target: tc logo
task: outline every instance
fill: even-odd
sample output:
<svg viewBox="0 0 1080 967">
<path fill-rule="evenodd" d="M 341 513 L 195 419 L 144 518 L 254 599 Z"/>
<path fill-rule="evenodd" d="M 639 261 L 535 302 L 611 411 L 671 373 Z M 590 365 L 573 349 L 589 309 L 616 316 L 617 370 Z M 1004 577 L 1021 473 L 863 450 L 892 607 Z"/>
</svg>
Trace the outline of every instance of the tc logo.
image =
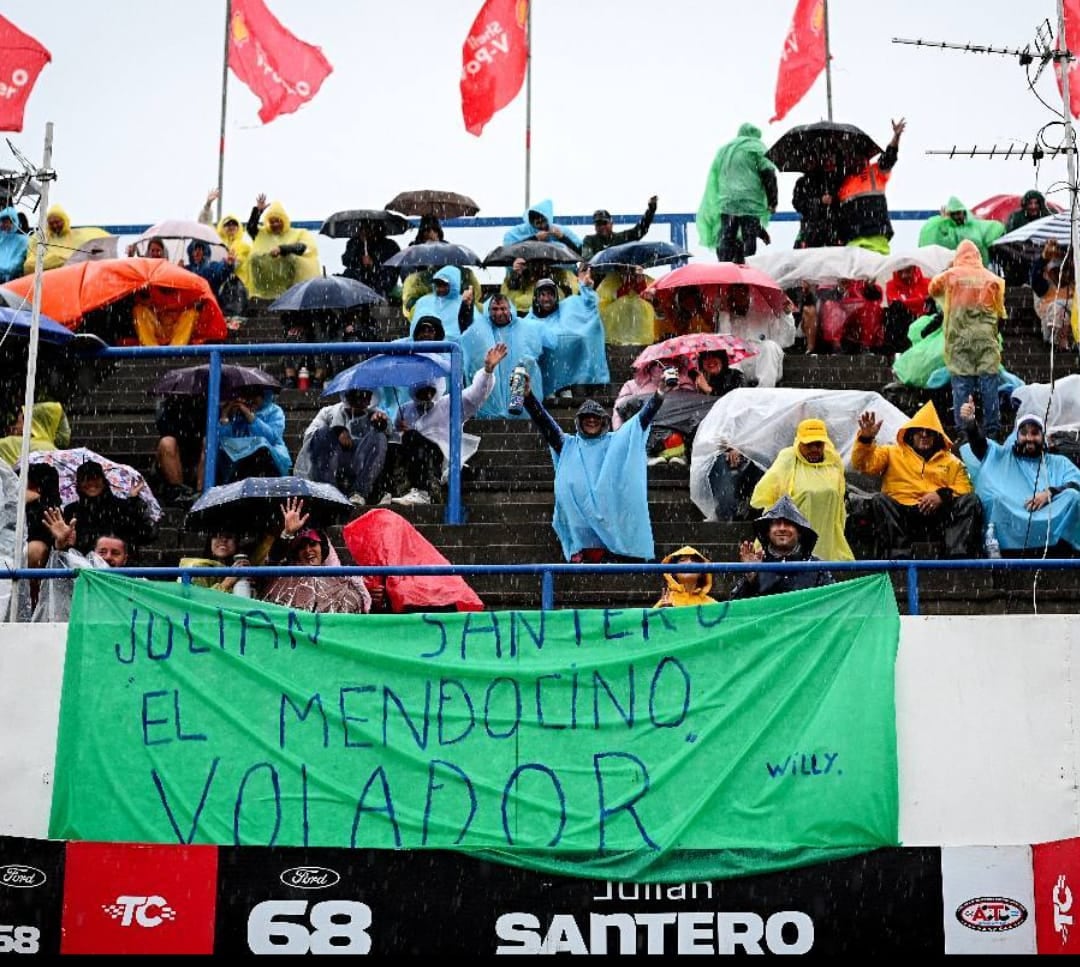
<svg viewBox="0 0 1080 967">
<path fill-rule="evenodd" d="M 1066 883 L 1066 878 L 1064 874 L 1058 877 L 1052 892 L 1052 900 L 1054 912 L 1054 930 L 1060 934 L 1064 946 L 1068 940 L 1069 929 L 1073 922 L 1072 912 L 1073 896 L 1069 887 Z"/>
<path fill-rule="evenodd" d="M 145 896 L 118 896 L 115 902 L 102 905 L 103 911 L 114 919 L 120 919 L 122 927 L 132 926 L 133 919 L 138 926 L 150 928 L 156 927 L 164 921 L 173 921 L 176 917 L 176 911 L 168 905 L 166 899 L 159 895 Z"/>
</svg>

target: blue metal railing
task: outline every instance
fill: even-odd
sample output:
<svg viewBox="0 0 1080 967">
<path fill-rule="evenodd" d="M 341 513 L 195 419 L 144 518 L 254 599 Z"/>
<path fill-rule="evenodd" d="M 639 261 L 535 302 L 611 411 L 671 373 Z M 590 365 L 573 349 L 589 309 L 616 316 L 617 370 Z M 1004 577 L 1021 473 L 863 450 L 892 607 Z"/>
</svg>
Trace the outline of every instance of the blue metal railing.
<svg viewBox="0 0 1080 967">
<path fill-rule="evenodd" d="M 461 347 L 452 342 L 403 342 L 288 343 L 248 344 L 214 344 L 160 347 L 107 347 L 93 354 L 93 359 L 120 359 L 194 357 L 208 357 L 209 362 L 206 433 L 206 455 L 203 484 L 205 493 L 216 481 L 216 472 L 221 366 L 223 356 L 288 355 L 298 353 L 355 355 L 364 354 L 408 355 L 418 353 L 447 353 L 450 357 L 450 373 L 448 391 L 450 395 L 450 436 L 446 524 L 460 524 L 464 522 L 461 494 L 460 467 L 462 420 L 462 400 L 463 364 Z"/>
<path fill-rule="evenodd" d="M 906 594 L 908 614 L 920 615 L 918 578 L 920 570 L 1080 570 L 1080 559 L 1017 559 L 815 561 L 783 563 L 650 563 L 582 564 L 558 563 L 334 566 L 268 565 L 241 567 L 124 567 L 111 569 L 111 573 L 132 577 L 179 580 L 186 584 L 199 577 L 221 578 L 232 576 L 267 578 L 286 576 L 460 576 L 495 574 L 540 576 L 540 610 L 554 610 L 555 578 L 560 575 L 602 574 L 617 576 L 621 574 L 707 573 L 714 574 L 772 571 L 789 572 L 827 570 L 834 572 L 906 571 Z M 0 572 L 0 579 L 51 579 L 76 577 L 78 569 L 48 568 L 19 568 Z"/>
</svg>

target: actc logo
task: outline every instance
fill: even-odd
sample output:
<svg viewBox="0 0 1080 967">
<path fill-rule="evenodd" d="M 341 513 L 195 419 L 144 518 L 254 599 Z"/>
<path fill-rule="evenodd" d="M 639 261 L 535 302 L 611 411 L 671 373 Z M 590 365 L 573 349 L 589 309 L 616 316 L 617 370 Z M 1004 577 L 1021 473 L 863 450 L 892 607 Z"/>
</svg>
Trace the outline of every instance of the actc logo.
<svg viewBox="0 0 1080 967">
<path fill-rule="evenodd" d="M 122 895 L 117 897 L 116 902 L 102 905 L 103 911 L 114 919 L 119 919 L 124 927 L 131 926 L 133 922 L 139 926 L 149 928 L 156 927 L 165 921 L 173 921 L 176 917 L 176 911 L 168 905 L 164 897 L 159 895 L 145 896 Z"/>
</svg>

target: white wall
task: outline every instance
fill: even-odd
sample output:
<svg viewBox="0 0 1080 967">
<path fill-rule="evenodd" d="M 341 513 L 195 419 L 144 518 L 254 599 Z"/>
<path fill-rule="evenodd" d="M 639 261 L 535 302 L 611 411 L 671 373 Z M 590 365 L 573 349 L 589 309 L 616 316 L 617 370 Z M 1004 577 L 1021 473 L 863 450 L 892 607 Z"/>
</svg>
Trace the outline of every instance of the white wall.
<svg viewBox="0 0 1080 967">
<path fill-rule="evenodd" d="M 1080 655 L 1080 615 L 903 617 L 896 675 L 897 726 L 899 751 L 901 840 L 906 846 L 1032 844 L 1080 835 L 1080 752 L 1076 669 Z M 47 831 L 67 625 L 0 625 L 0 834 L 45 838 Z"/>
</svg>

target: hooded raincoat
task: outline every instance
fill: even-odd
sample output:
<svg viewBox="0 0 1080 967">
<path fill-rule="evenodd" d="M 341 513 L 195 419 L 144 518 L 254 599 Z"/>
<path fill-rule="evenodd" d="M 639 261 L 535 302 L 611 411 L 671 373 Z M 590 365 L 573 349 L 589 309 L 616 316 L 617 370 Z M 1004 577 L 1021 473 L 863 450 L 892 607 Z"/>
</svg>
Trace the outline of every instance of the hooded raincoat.
<svg viewBox="0 0 1080 967">
<path fill-rule="evenodd" d="M 845 537 L 846 515 L 845 499 L 846 484 L 843 460 L 831 441 L 826 441 L 824 459 L 819 463 L 810 463 L 799 451 L 798 444 L 782 449 L 755 487 L 750 499 L 751 506 L 764 510 L 773 506 L 783 496 L 788 495 L 813 528 L 821 558 L 825 560 L 854 560 L 854 555 Z"/>
<path fill-rule="evenodd" d="M 784 495 L 752 523 L 755 535 L 764 553 L 763 563 L 778 563 L 786 561 L 815 561 L 824 559 L 812 553 L 818 544 L 818 535 L 809 522 L 800 512 L 790 497 Z M 755 572 L 752 576 L 748 574 L 738 578 L 729 597 L 735 599 L 810 589 L 835 583 L 830 570 L 816 570 L 784 571 L 774 570 Z M 781 556 L 774 551 L 769 540 L 769 530 L 772 520 L 783 519 L 793 523 L 799 532 L 799 544 L 789 555 Z"/>
<path fill-rule="evenodd" d="M 241 219 L 234 214 L 228 213 L 223 215 L 216 227 L 217 233 L 236 260 L 233 268 L 236 276 L 243 284 L 246 289 L 250 289 L 251 280 L 249 259 L 252 253 L 252 243 L 245 230 Z M 227 223 L 236 222 L 236 228 L 226 228 Z"/>
<path fill-rule="evenodd" d="M 210 244 L 203 239 L 192 239 L 186 249 L 188 262 L 183 267 L 206 280 L 215 296 L 219 298 L 222 285 L 233 273 L 233 266 L 223 260 L 212 260 L 212 253 Z M 196 263 L 194 254 L 196 250 L 202 250 L 202 260 Z"/>
<path fill-rule="evenodd" d="M 949 490 L 955 496 L 971 493 L 973 489 L 963 461 L 951 452 L 952 441 L 945 433 L 933 402 L 928 400 L 897 432 L 895 444 L 879 445 L 874 442 L 864 443 L 857 435 L 852 452 L 852 466 L 862 473 L 881 478 L 881 492 L 901 504 L 913 507 L 924 494 L 932 491 Z M 908 442 L 908 432 L 915 428 L 930 429 L 939 435 L 941 444 L 929 458 L 924 458 Z"/>
<path fill-rule="evenodd" d="M 450 433 L 449 417 L 451 399 L 448 393 L 441 391 L 434 380 L 416 382 L 410 389 L 411 400 L 400 407 L 397 418 L 397 429 L 412 429 L 437 446 L 442 453 L 445 467 L 449 467 Z M 462 415 L 463 424 L 473 417 L 494 386 L 495 375 L 487 373 L 482 365 L 461 395 Z M 480 437 L 474 434 L 461 432 L 461 466 L 465 465 L 479 447 Z M 437 394 L 430 408 L 421 409 L 414 398 L 420 389 L 435 385 Z"/>
<path fill-rule="evenodd" d="M 508 245 L 534 238 L 538 232 L 529 221 L 531 213 L 541 214 L 548 222 L 548 232 L 557 226 L 562 234 L 562 238 L 574 251 L 581 253 L 582 242 L 579 236 L 566 226 L 557 224 L 554 214 L 553 203 L 551 199 L 544 199 L 528 208 L 524 213 L 522 222 L 517 225 L 511 227 L 504 233 L 503 244 Z M 559 238 L 553 236 L 552 240 L 559 242 Z"/>
<path fill-rule="evenodd" d="M 541 328 L 545 349 L 541 364 L 544 391 L 548 395 L 576 384 L 585 385 L 605 384 L 610 380 L 603 323 L 599 315 L 597 295 L 590 285 L 582 285 L 578 295 L 560 298 L 553 312 L 545 317 L 536 316 L 536 305 L 524 319 Z"/>
<path fill-rule="evenodd" d="M 460 340 L 464 358 L 463 363 L 465 380 L 469 380 L 484 367 L 486 354 L 495 344 L 505 344 L 508 348 L 507 355 L 494 370 L 494 384 L 490 393 L 475 415 L 482 419 L 529 419 L 524 411 L 516 415 L 509 413 L 510 379 L 512 370 L 519 364 L 523 365 L 529 374 L 533 392 L 543 399 L 544 387 L 539 361 L 544 351 L 543 334 L 540 326 L 533 320 L 517 318 L 511 306 L 510 323 L 504 326 L 495 326 L 490 317 L 491 302 L 490 298 L 475 321 Z"/>
<path fill-rule="evenodd" d="M 1005 224 L 1005 234 L 1022 227 L 1032 221 L 1049 216 L 1053 213 L 1047 205 L 1043 194 L 1037 190 L 1032 189 L 1025 192 L 1021 199 L 1019 208 L 1010 214 Z M 1030 200 L 1037 200 L 1039 207 L 1038 213 L 1034 215 L 1029 215 L 1025 208 Z"/>
<path fill-rule="evenodd" d="M 1001 548 L 1011 550 L 1052 546 L 1062 540 L 1080 549 L 1080 491 L 1070 486 L 1080 487 L 1080 470 L 1067 456 L 1045 452 L 1039 457 L 1018 456 L 1014 448 L 1021 419 L 1003 443 L 987 440 L 987 449 L 981 461 L 974 455 L 970 442 L 962 445 L 960 452 L 983 506 L 985 522 L 993 525 Z M 1048 488 L 1066 488 L 1055 494 L 1050 502 L 1038 510 L 1029 511 L 1023 504 L 1037 492 Z"/>
<path fill-rule="evenodd" d="M 10 206 L 0 210 L 0 219 L 6 218 L 11 220 L 11 228 L 7 231 L 0 230 L 0 283 L 9 281 L 23 274 L 28 247 L 28 236 L 20 231 L 17 210 Z"/>
<path fill-rule="evenodd" d="M 401 300 L 403 313 L 408 320 L 413 321 L 416 303 L 424 296 L 433 291 L 434 270 L 422 269 L 409 273 L 401 284 Z M 474 305 L 479 306 L 483 300 L 483 290 L 478 278 L 472 269 L 466 267 L 461 269 L 461 289 L 472 288 Z"/>
<path fill-rule="evenodd" d="M 766 147 L 761 138 L 762 130 L 750 123 L 744 123 L 740 127 L 736 138 L 720 147 L 709 171 L 705 189 L 697 214 L 697 231 L 700 245 L 713 249 L 717 246 L 721 214 L 756 216 L 763 228 L 768 225 L 770 213 L 768 196 L 761 175 L 768 171 L 775 178 L 776 166 L 766 157 Z"/>
<path fill-rule="evenodd" d="M 46 247 L 43 268 L 47 270 L 63 266 L 75 251 L 88 241 L 109 236 L 103 229 L 95 227 L 72 228 L 69 216 L 61 206 L 54 204 L 47 210 L 47 218 L 58 217 L 62 220 L 63 226 L 61 232 L 53 233 L 51 229 L 46 229 Z M 37 245 L 28 248 L 24 265 L 24 274 L 31 274 L 35 270 Z"/>
<path fill-rule="evenodd" d="M 255 421 L 249 424 L 242 414 L 234 413 L 226 424 L 219 427 L 218 444 L 221 451 L 235 464 L 264 447 L 268 450 L 281 476 L 288 475 L 292 465 L 292 459 L 284 440 L 286 421 L 284 410 L 273 401 L 273 391 L 267 390 L 259 407 L 255 412 Z"/>
<path fill-rule="evenodd" d="M 71 430 L 61 404 L 57 402 L 41 402 L 33 404 L 31 421 L 30 451 L 65 449 L 70 445 Z M 22 434 L 14 434 L 0 439 L 0 459 L 13 467 L 18 462 L 21 452 Z"/>
<path fill-rule="evenodd" d="M 263 299 L 275 299 L 296 284 L 318 276 L 321 269 L 315 236 L 309 231 L 292 227 L 291 222 L 282 204 L 275 200 L 262 214 L 262 220 L 253 241 L 249 262 L 250 280 L 248 288 L 251 295 Z M 305 247 L 301 254 L 282 254 L 275 257 L 270 254 L 275 247 L 301 245 Z M 276 216 L 282 220 L 283 227 L 280 233 L 273 233 L 269 226 L 270 219 Z"/>
<path fill-rule="evenodd" d="M 434 291 L 421 297 L 416 301 L 411 317 L 410 338 L 415 331 L 416 323 L 425 316 L 436 316 L 442 321 L 446 340 L 458 341 L 462 335 L 459 323 L 459 315 L 462 304 L 462 272 L 457 266 L 445 266 L 433 275 L 433 280 L 446 282 L 450 289 L 446 296 L 438 296 Z M 474 322 L 477 315 L 474 308 L 473 317 Z"/>
<path fill-rule="evenodd" d="M 675 573 L 665 573 L 663 577 L 666 585 L 665 592 L 653 607 L 677 607 L 703 605 L 718 603 L 716 599 L 710 596 L 713 583 L 712 574 L 701 573 L 695 586 L 688 588 L 681 583 Z M 663 558 L 662 563 L 668 564 L 683 558 L 689 559 L 692 563 L 709 563 L 707 558 L 700 552 L 688 544 Z"/>
<path fill-rule="evenodd" d="M 960 242 L 951 268 L 933 278 L 930 283 L 929 294 L 941 303 L 944 316 L 944 359 L 950 373 L 957 375 L 981 375 L 997 373 L 1001 365 L 1001 342 L 997 323 L 1006 316 L 1004 300 L 1005 281 L 985 268 L 976 245 L 966 239 Z"/>
<path fill-rule="evenodd" d="M 937 244 L 956 251 L 963 240 L 969 240 L 975 244 L 984 264 L 989 261 L 989 246 L 1005 233 L 1005 226 L 997 220 L 975 218 L 964 204 L 956 197 L 952 195 L 945 206 L 944 213 L 930 218 L 923 226 L 920 232 L 918 243 L 920 247 Z M 963 225 L 958 225 L 949 217 L 949 213 L 964 211 L 968 215 Z"/>
</svg>

